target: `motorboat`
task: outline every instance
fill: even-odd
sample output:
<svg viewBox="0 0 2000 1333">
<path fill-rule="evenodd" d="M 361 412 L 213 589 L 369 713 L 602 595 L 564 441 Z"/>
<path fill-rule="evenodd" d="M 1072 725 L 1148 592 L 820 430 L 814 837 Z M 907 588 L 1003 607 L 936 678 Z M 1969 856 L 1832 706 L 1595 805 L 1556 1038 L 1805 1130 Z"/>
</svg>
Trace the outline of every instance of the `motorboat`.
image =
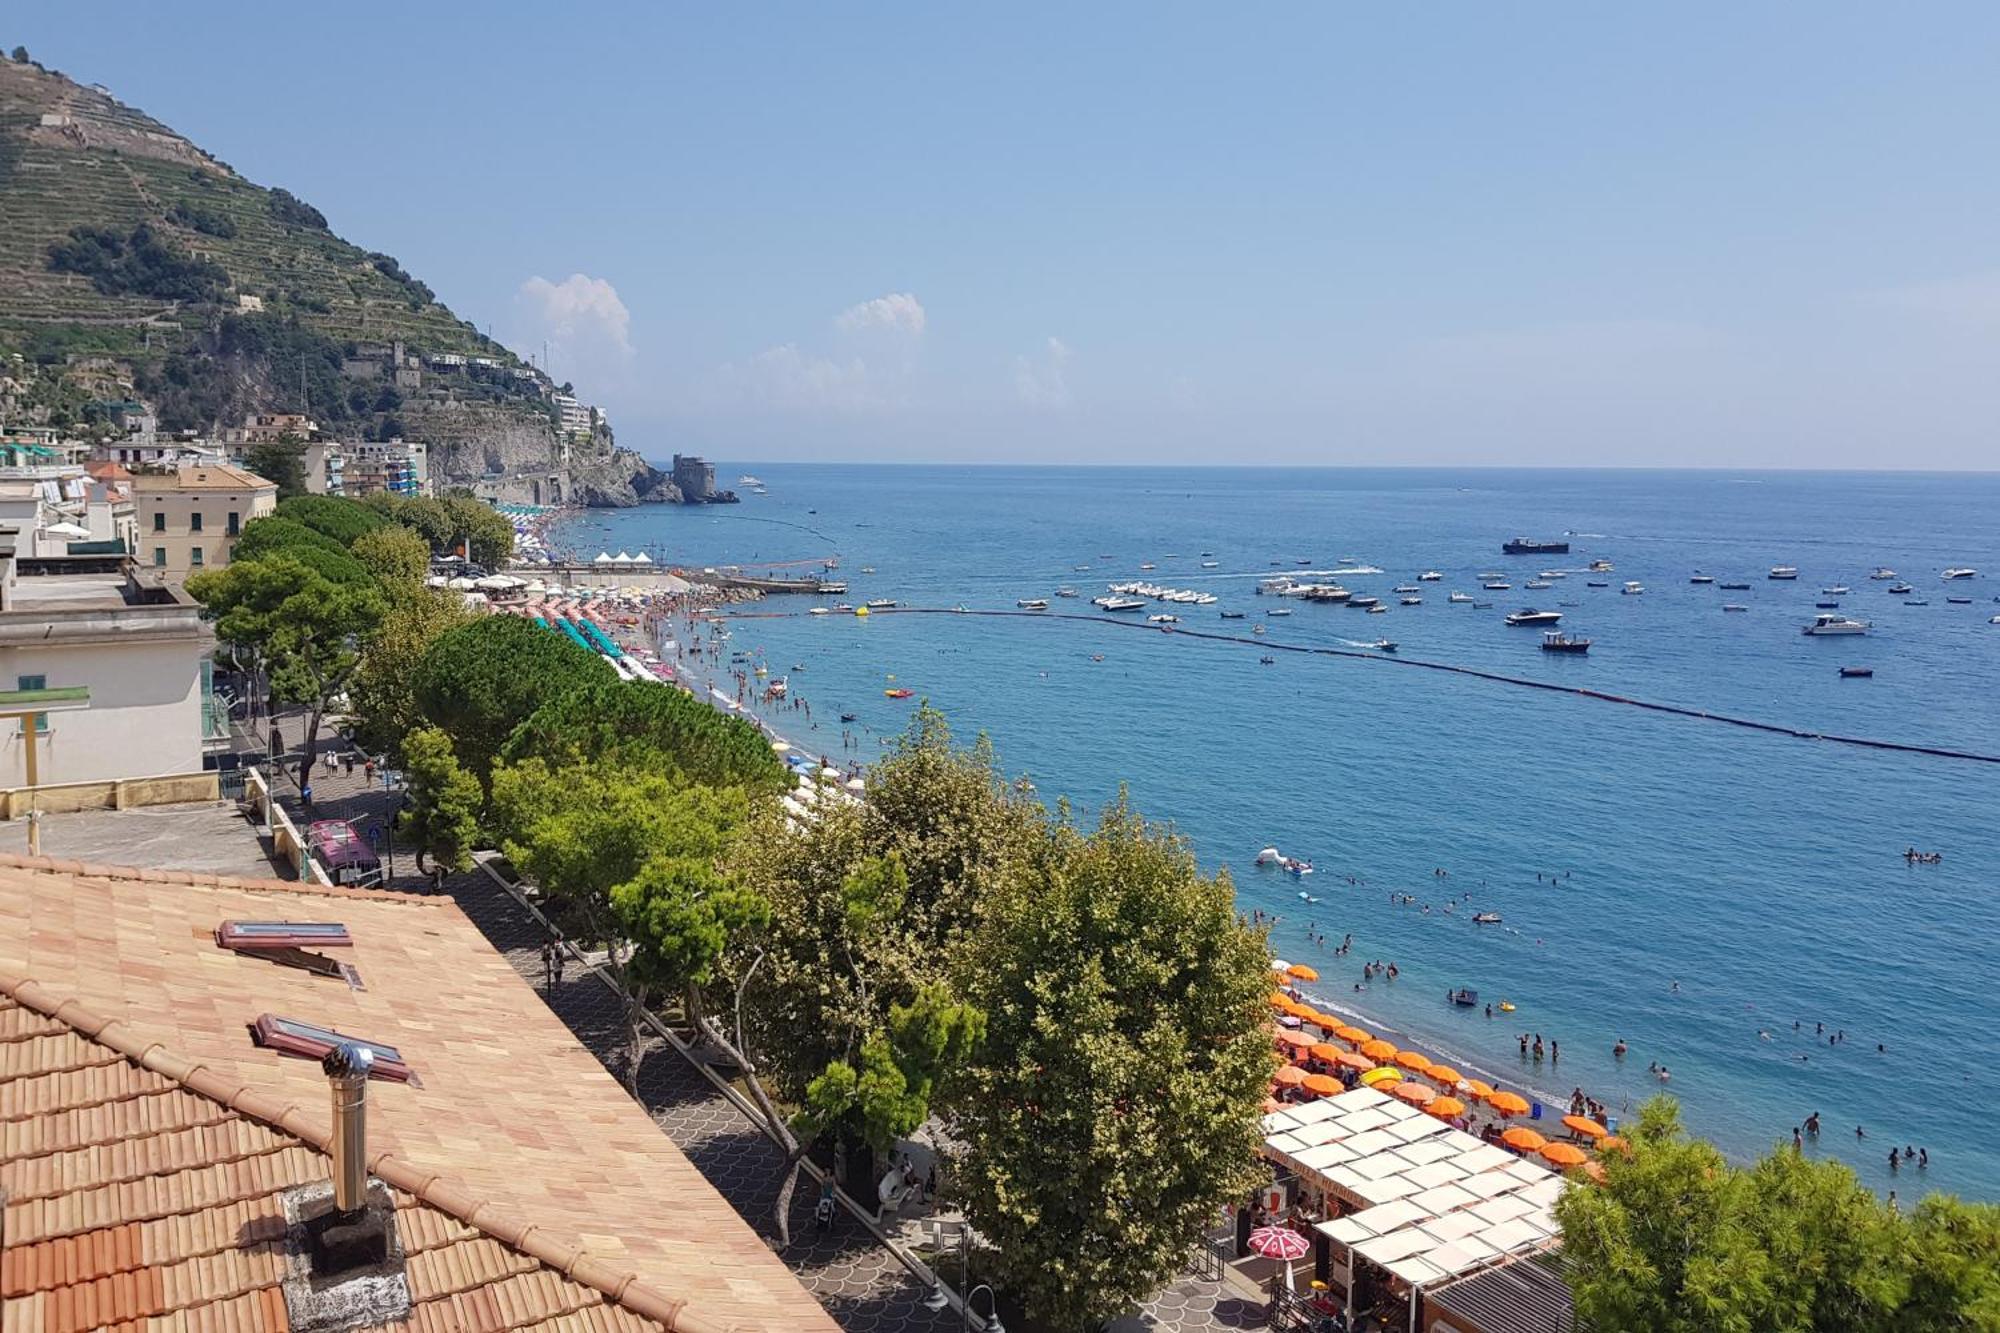
<svg viewBox="0 0 2000 1333">
<path fill-rule="evenodd" d="M 1586 587 L 1600 589 L 1610 587 L 1607 581 L 1586 580 Z"/>
<path fill-rule="evenodd" d="M 1748 606 L 1741 604 L 1726 604 L 1721 608 L 1725 612 L 1729 612 L 1740 613 L 1748 611 Z"/>
<path fill-rule="evenodd" d="M 1836 609 L 1841 605 L 1838 599 L 1833 600 L 1821 600 L 1815 602 L 1815 608 L 1822 610 Z"/>
<path fill-rule="evenodd" d="M 1523 587 L 1529 590 L 1545 590 L 1553 587 L 1552 581 L 1544 579 L 1533 579 L 1527 581 Z"/>
<path fill-rule="evenodd" d="M 759 487 L 765 484 L 756 476 L 749 474 L 742 474 L 737 480 L 737 485 L 747 487 Z"/>
<path fill-rule="evenodd" d="M 1499 924 L 1503 921 L 1501 914 L 1497 912 L 1487 911 L 1474 914 L 1472 921 L 1477 924 Z"/>
<path fill-rule="evenodd" d="M 1017 608 L 1031 610 L 1047 610 L 1049 605 L 1047 599 L 1017 599 Z"/>
<path fill-rule="evenodd" d="M 1412 595 L 1407 595 L 1400 598 L 1400 604 L 1406 606 L 1412 606 L 1421 605 L 1423 601 L 1422 596 Z"/>
<path fill-rule="evenodd" d="M 1847 595 L 1851 590 L 1847 585 L 1836 584 L 1820 589 L 1822 595 L 1831 596 Z"/>
<path fill-rule="evenodd" d="M 1448 602 L 1456 604 L 1469 603 L 1473 601 L 1472 595 L 1459 591 L 1453 591 L 1448 596 Z"/>
<path fill-rule="evenodd" d="M 1410 584 L 1396 585 L 1392 590 L 1395 594 L 1406 594 L 1419 592 L 1420 590 L 1416 585 Z"/>
<path fill-rule="evenodd" d="M 1567 578 L 1567 572 L 1560 570 L 1543 570 L 1539 572 L 1538 577 L 1545 579 L 1556 580 Z"/>
<path fill-rule="evenodd" d="M 1967 605 L 1971 604 L 1973 599 L 1969 597 L 1946 597 L 1947 604 L 1963 605 Z"/>
<path fill-rule="evenodd" d="M 1443 577 L 1441 571 L 1431 570 L 1427 570 L 1418 576 L 1420 582 L 1430 582 L 1441 581 Z"/>
<path fill-rule="evenodd" d="M 904 687 L 885 688 L 884 693 L 885 697 L 896 699 L 905 699 L 913 696 L 914 690 Z"/>
<path fill-rule="evenodd" d="M 1273 617 L 1280 617 L 1289 616 L 1293 614 L 1292 608 L 1284 608 L 1274 608 L 1269 614 Z"/>
<path fill-rule="evenodd" d="M 1717 585 L 1720 590 L 1733 591 L 1748 591 L 1752 585 L 1746 582 L 1726 582 Z"/>
<path fill-rule="evenodd" d="M 1601 558 L 1591 561 L 1588 567 L 1589 572 L 1607 573 L 1613 571 L 1615 567 L 1608 559 Z"/>
<path fill-rule="evenodd" d="M 1057 590 L 1056 596 L 1060 598 L 1068 598 L 1072 599 L 1076 598 L 1080 595 L 1076 589 L 1068 587 L 1062 587 Z"/>
<path fill-rule="evenodd" d="M 1637 581 L 1627 581 L 1621 589 L 1621 595 L 1642 595 L 1645 591 L 1643 584 Z"/>
<path fill-rule="evenodd" d="M 857 719 L 857 714 L 849 712 L 840 714 L 838 719 L 843 723 L 854 723 Z"/>
<path fill-rule="evenodd" d="M 1580 654 L 1588 653 L 1592 642 L 1588 637 L 1570 637 L 1559 631 L 1551 631 L 1544 634 L 1540 647 L 1545 652 Z"/>
<path fill-rule="evenodd" d="M 1906 606 L 1928 606 L 1930 602 L 1926 599 L 1910 598 L 1901 603 Z"/>
<path fill-rule="evenodd" d="M 1905 582 L 1898 581 L 1890 586 L 1887 590 L 1890 594 L 1897 595 L 1905 595 L 1914 591 L 1913 587 Z"/>
<path fill-rule="evenodd" d="M 1271 665 L 1275 664 L 1275 658 L 1269 655 L 1263 655 L 1259 660 L 1261 665 Z"/>
<path fill-rule="evenodd" d="M 1179 616 L 1171 614 L 1164 613 L 1149 615 L 1147 619 L 1149 623 L 1160 624 L 1175 624 L 1179 622 Z"/>
<path fill-rule="evenodd" d="M 829 608 L 825 607 L 814 607 L 809 609 L 809 614 L 815 616 L 823 616 L 829 614 Z"/>
<path fill-rule="evenodd" d="M 1840 678 L 1872 678 L 1873 674 L 1872 668 L 1861 666 L 1844 666 L 1838 669 Z"/>
<path fill-rule="evenodd" d="M 1106 612 L 1122 612 L 1143 610 L 1148 603 L 1140 599 L 1117 596 L 1106 596 L 1093 599 L 1093 604 Z"/>
<path fill-rule="evenodd" d="M 878 610 L 895 608 L 898 604 L 895 600 L 882 598 L 865 601 L 863 605 L 870 610 Z"/>
<path fill-rule="evenodd" d="M 1797 580 L 1798 572 L 1796 567 L 1785 565 L 1779 565 L 1771 568 L 1767 575 L 1767 579 L 1777 581 Z"/>
<path fill-rule="evenodd" d="M 1868 577 L 1872 580 L 1883 581 L 1894 580 L 1897 576 L 1894 570 L 1887 567 L 1876 567 Z"/>
<path fill-rule="evenodd" d="M 1502 552 L 1508 555 L 1537 554 L 1566 554 L 1571 550 L 1568 541 L 1554 540 L 1539 540 L 1526 537 L 1517 537 L 1503 543 Z"/>
<path fill-rule="evenodd" d="M 1451 1003 L 1463 1007 L 1475 1007 L 1478 1003 L 1478 991 L 1469 988 L 1459 987 L 1448 992 L 1448 998 Z"/>
<path fill-rule="evenodd" d="M 1152 563 L 1141 563 L 1139 567 L 1140 571 L 1151 571 L 1157 568 L 1156 564 Z"/>
<path fill-rule="evenodd" d="M 1386 614 L 1388 610 L 1387 606 L 1378 602 L 1377 604 L 1365 608 L 1369 614 Z"/>
<path fill-rule="evenodd" d="M 1201 568 L 1206 569 L 1213 569 L 1219 567 L 1219 561 L 1207 560 L 1201 562 Z"/>
<path fill-rule="evenodd" d="M 1375 606 L 1380 604 L 1379 599 L 1371 596 L 1354 597 L 1347 601 L 1347 605 L 1352 608 L 1371 609 Z"/>
<path fill-rule="evenodd" d="M 1834 613 L 1824 613 L 1815 617 L 1814 621 L 1802 629 L 1802 634 L 1810 636 L 1859 635 L 1868 632 L 1869 623 Z"/>
<path fill-rule="evenodd" d="M 1713 576 L 1700 573 L 1696 573 L 1691 576 L 1689 580 L 1690 584 L 1701 585 L 1713 584 L 1715 580 Z"/>
<path fill-rule="evenodd" d="M 1505 623 L 1511 626 L 1555 625 L 1563 619 L 1562 612 L 1543 610 L 1530 607 L 1521 609 L 1505 615 Z"/>
<path fill-rule="evenodd" d="M 1383 638 L 1373 642 L 1370 646 L 1376 650 L 1386 653 L 1395 653 L 1399 645 L 1394 641 Z"/>
<path fill-rule="evenodd" d="M 1246 618 L 1246 613 L 1239 611 L 1223 611 L 1219 613 L 1220 619 L 1231 620 L 1240 620 Z"/>
<path fill-rule="evenodd" d="M 1482 585 L 1485 591 L 1502 591 L 1511 590 L 1512 585 L 1508 582 L 1503 580 L 1496 580 Z"/>
<path fill-rule="evenodd" d="M 1946 580 L 1966 579 L 1976 577 L 1978 570 L 1968 567 L 1947 568 L 1943 573 L 1942 577 Z"/>
</svg>

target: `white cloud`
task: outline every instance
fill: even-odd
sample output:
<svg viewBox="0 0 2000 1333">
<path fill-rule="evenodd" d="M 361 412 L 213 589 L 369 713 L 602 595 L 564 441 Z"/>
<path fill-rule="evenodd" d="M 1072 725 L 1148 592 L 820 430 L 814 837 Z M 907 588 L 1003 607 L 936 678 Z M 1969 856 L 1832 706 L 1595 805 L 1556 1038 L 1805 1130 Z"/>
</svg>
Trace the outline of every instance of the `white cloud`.
<svg viewBox="0 0 2000 1333">
<path fill-rule="evenodd" d="M 908 293 L 891 293 L 886 295 L 858 303 L 841 312 L 835 319 L 835 327 L 845 334 L 880 329 L 921 337 L 925 330 L 927 317 L 924 308 L 915 295 Z"/>
<path fill-rule="evenodd" d="M 607 369 L 624 367 L 635 355 L 630 339 L 630 312 L 611 282 L 576 272 L 558 283 L 536 275 L 523 282 L 515 295 L 512 342 L 518 351 L 540 358 L 544 342 L 548 345 L 554 373 L 559 379 L 584 381 Z"/>
<path fill-rule="evenodd" d="M 1015 383 L 1017 395 L 1023 403 L 1032 408 L 1050 410 L 1066 408 L 1072 400 L 1066 377 L 1066 367 L 1071 355 L 1070 349 L 1059 337 L 1050 336 L 1040 353 L 1034 356 L 1022 355 L 1015 359 Z"/>
<path fill-rule="evenodd" d="M 718 377 L 727 395 L 786 410 L 822 410 L 851 411 L 894 405 L 896 388 L 871 371 L 867 363 L 858 357 L 841 360 L 804 351 L 796 344 L 789 343 L 769 348 L 746 361 L 722 366 Z"/>
</svg>

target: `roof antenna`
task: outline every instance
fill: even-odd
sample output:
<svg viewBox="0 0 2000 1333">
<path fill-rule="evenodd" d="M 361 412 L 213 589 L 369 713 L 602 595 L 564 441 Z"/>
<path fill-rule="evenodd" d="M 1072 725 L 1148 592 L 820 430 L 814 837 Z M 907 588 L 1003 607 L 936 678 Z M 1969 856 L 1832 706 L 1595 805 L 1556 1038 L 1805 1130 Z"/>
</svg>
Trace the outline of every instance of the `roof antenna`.
<svg viewBox="0 0 2000 1333">
<path fill-rule="evenodd" d="M 337 1045 L 323 1058 L 322 1067 L 329 1080 L 332 1108 L 333 1189 L 335 1210 L 345 1217 L 357 1213 L 365 1206 L 367 1181 L 366 1148 L 367 1085 L 374 1060 L 374 1051 L 360 1042 L 344 1042 Z"/>
</svg>

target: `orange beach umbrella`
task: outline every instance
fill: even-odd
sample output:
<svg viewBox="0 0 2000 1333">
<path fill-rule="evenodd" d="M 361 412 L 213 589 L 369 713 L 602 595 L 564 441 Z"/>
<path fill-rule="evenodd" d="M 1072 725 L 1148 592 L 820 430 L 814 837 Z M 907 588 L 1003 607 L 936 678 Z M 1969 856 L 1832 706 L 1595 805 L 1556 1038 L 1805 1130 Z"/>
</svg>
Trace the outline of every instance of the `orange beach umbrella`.
<svg viewBox="0 0 2000 1333">
<path fill-rule="evenodd" d="M 1296 1086 L 1302 1084 L 1308 1076 L 1305 1072 L 1296 1066 L 1286 1065 L 1279 1068 L 1273 1078 L 1274 1083 L 1281 1086 Z"/>
<path fill-rule="evenodd" d="M 1609 1132 L 1604 1125 L 1586 1116 L 1572 1114 L 1563 1116 L 1560 1122 L 1566 1127 L 1579 1134 L 1595 1140 L 1604 1138 Z"/>
<path fill-rule="evenodd" d="M 1406 1050 L 1398 1050 L 1393 1057 L 1396 1064 L 1421 1074 L 1431 1068 L 1431 1061 L 1425 1056 L 1418 1052 Z"/>
<path fill-rule="evenodd" d="M 1544 1147 L 1548 1142 L 1544 1137 L 1534 1130 L 1521 1126 L 1508 1128 L 1501 1136 L 1501 1141 L 1509 1146 L 1525 1152 L 1538 1150 Z"/>
<path fill-rule="evenodd" d="M 1280 1043 L 1293 1048 L 1306 1048 L 1313 1044 L 1311 1038 L 1294 1030 L 1281 1029 L 1276 1034 L 1276 1040 Z"/>
<path fill-rule="evenodd" d="M 1462 1115 L 1466 1110 L 1466 1104 L 1458 1098 L 1447 1095 L 1440 1095 L 1431 1100 L 1426 1108 L 1432 1114 L 1441 1118 L 1450 1119 Z"/>
<path fill-rule="evenodd" d="M 1269 1003 L 1274 1009 L 1283 1010 L 1289 1010 L 1294 1004 L 1290 997 L 1279 991 L 1273 991 L 1269 997 Z"/>
<path fill-rule="evenodd" d="M 1539 1150 L 1541 1156 L 1552 1164 L 1563 1167 L 1570 1167 L 1580 1165 L 1588 1159 L 1588 1155 L 1580 1148 L 1573 1144 L 1562 1142 L 1545 1143 Z"/>
<path fill-rule="evenodd" d="M 1342 1040 L 1359 1045 L 1373 1040 L 1372 1034 L 1367 1031 L 1351 1025 L 1343 1025 L 1333 1028 L 1333 1035 Z"/>
<path fill-rule="evenodd" d="M 1323 1043 L 1316 1043 L 1309 1048 L 1309 1054 L 1315 1059 L 1330 1063 L 1335 1062 L 1341 1053 L 1336 1047 Z"/>
<path fill-rule="evenodd" d="M 1336 1057 L 1337 1064 L 1365 1073 L 1376 1068 L 1376 1063 L 1367 1057 L 1356 1052 L 1344 1051 L 1338 1053 Z"/>
<path fill-rule="evenodd" d="M 1394 1059 L 1398 1049 L 1390 1042 L 1379 1038 L 1363 1043 L 1360 1048 L 1361 1053 L 1374 1059 L 1386 1061 Z"/>
<path fill-rule="evenodd" d="M 1610 1151 L 1630 1151 L 1630 1144 L 1625 1138 L 1615 1135 L 1608 1135 L 1598 1141 L 1596 1147 L 1600 1153 Z"/>
<path fill-rule="evenodd" d="M 1397 1084 L 1392 1090 L 1392 1095 L 1412 1104 L 1422 1106 L 1428 1105 L 1435 1100 L 1438 1095 L 1435 1090 L 1424 1084 L 1405 1081 Z"/>
<path fill-rule="evenodd" d="M 1496 1091 L 1493 1086 L 1481 1080 L 1468 1078 L 1460 1081 L 1458 1085 L 1458 1090 L 1475 1099 L 1485 1100 L 1493 1096 Z"/>
<path fill-rule="evenodd" d="M 1329 1096 L 1337 1094 L 1343 1090 L 1338 1080 L 1326 1075 L 1315 1074 L 1305 1077 L 1302 1086 L 1306 1091 L 1322 1096 Z"/>
<path fill-rule="evenodd" d="M 1528 1102 L 1518 1094 L 1508 1091 L 1496 1091 L 1487 1098 L 1488 1105 L 1503 1116 L 1512 1116 L 1526 1113 L 1529 1108 Z"/>
<path fill-rule="evenodd" d="M 1289 975 L 1298 979 L 1310 982 L 1315 982 L 1319 981 L 1319 975 L 1315 969 L 1307 964 L 1290 964 L 1287 970 Z"/>
<path fill-rule="evenodd" d="M 1458 1071 L 1446 1065 L 1433 1063 L 1429 1068 L 1423 1071 L 1426 1077 L 1448 1089 L 1454 1087 L 1460 1082 L 1462 1077 Z"/>
</svg>

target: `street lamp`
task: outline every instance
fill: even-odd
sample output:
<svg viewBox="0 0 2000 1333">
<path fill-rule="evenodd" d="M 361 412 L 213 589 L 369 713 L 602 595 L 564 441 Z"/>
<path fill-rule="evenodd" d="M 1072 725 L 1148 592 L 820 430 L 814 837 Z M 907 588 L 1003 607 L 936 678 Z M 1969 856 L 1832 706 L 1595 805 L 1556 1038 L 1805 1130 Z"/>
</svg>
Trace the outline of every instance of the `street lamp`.
<svg viewBox="0 0 2000 1333">
<path fill-rule="evenodd" d="M 987 1333 L 1005 1333 L 1004 1325 L 998 1313 L 997 1304 L 997 1295 L 989 1285 L 982 1283 L 967 1293 L 963 1306 L 964 1318 L 964 1327 L 969 1329 L 974 1299 L 983 1290 L 990 1298 L 991 1312 L 986 1321 L 985 1326 Z"/>
</svg>

